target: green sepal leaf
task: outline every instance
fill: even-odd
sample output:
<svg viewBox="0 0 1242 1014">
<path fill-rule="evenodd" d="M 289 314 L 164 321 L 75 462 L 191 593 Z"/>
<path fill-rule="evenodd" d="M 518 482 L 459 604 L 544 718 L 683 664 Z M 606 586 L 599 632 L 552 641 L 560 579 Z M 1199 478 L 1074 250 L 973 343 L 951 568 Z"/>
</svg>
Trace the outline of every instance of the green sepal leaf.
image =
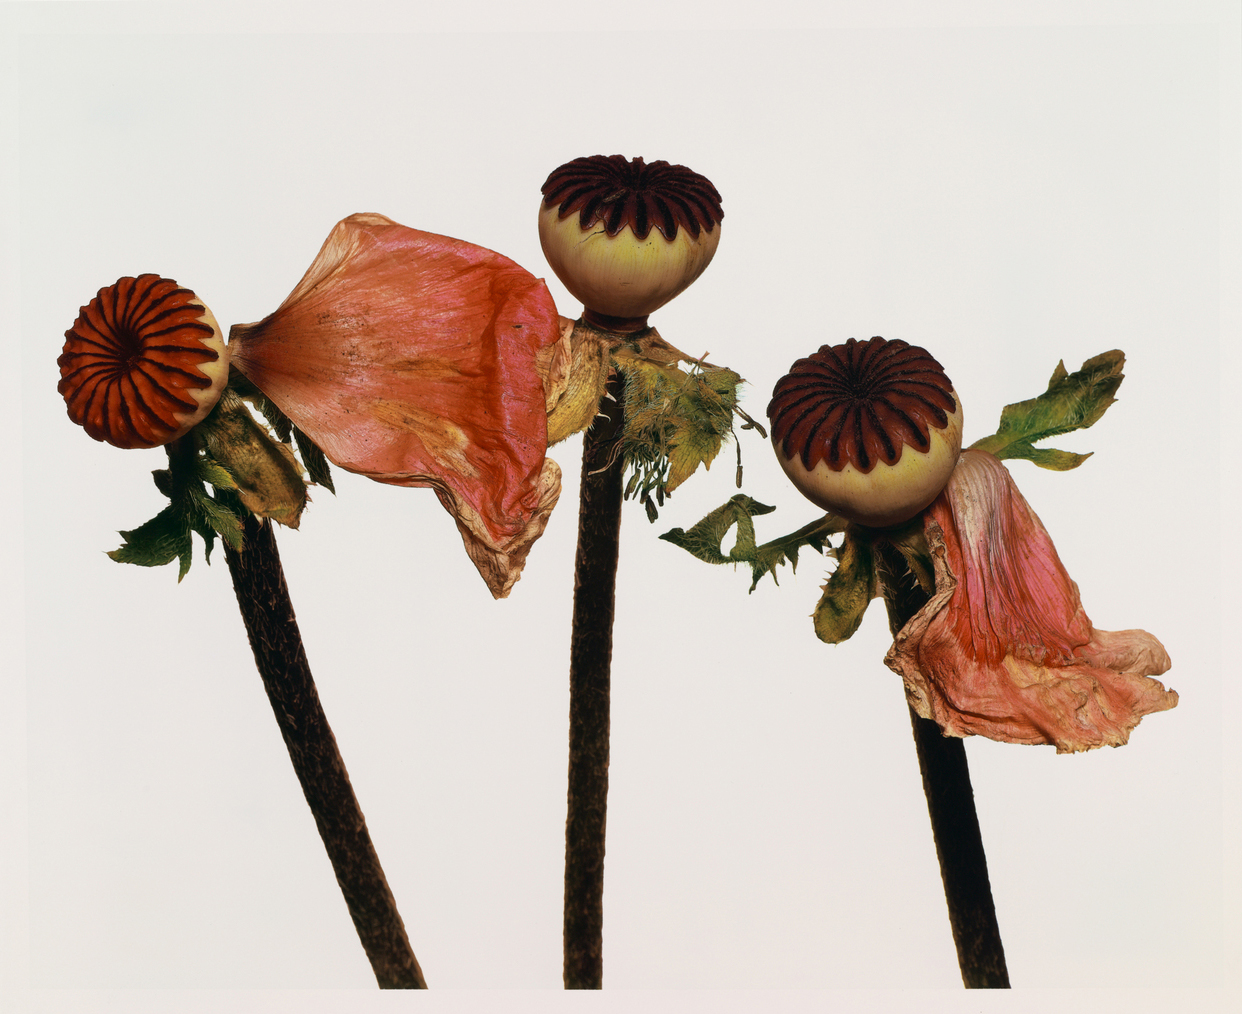
<svg viewBox="0 0 1242 1014">
<path fill-rule="evenodd" d="M 306 485 L 291 442 L 294 435 L 312 478 L 332 490 L 327 464 L 321 452 L 304 434 L 296 432 L 287 418 L 245 379 L 236 373 L 210 414 L 190 433 L 166 446 L 170 467 L 153 471 L 153 483 L 171 502 L 154 518 L 132 531 L 121 532 L 125 544 L 108 554 L 114 561 L 145 566 L 160 566 L 179 559 L 179 582 L 191 568 L 194 532 L 203 539 L 208 564 L 217 536 L 235 551 L 243 548 L 243 519 L 249 511 L 296 528 L 307 500 Z M 242 399 L 249 399 L 268 419 L 279 440 L 257 420 Z"/>
<path fill-rule="evenodd" d="M 171 499 L 175 497 L 176 493 L 176 486 L 172 472 L 168 469 L 159 469 L 152 472 L 153 481 L 157 488 L 162 494 Z"/>
<path fill-rule="evenodd" d="M 125 544 L 108 554 L 114 561 L 145 566 L 160 566 L 179 559 L 178 582 L 182 580 L 191 567 L 193 553 L 192 533 L 198 533 L 205 543 L 205 559 L 209 563 L 217 534 L 233 549 L 240 549 L 242 544 L 241 516 L 244 509 L 234 492 L 236 486 L 228 470 L 205 453 L 194 436 L 188 435 L 166 446 L 170 467 L 152 472 L 154 484 L 171 502 L 154 518 L 134 530 L 121 532 Z M 221 496 L 213 497 L 203 485 L 209 481 Z"/>
<path fill-rule="evenodd" d="M 216 532 L 202 510 L 194 510 L 190 517 L 190 522 L 193 529 L 204 540 L 204 559 L 210 566 L 210 557 L 215 544 Z"/>
<path fill-rule="evenodd" d="M 793 533 L 757 546 L 753 517 L 769 513 L 776 508 L 764 505 L 740 493 L 712 512 L 688 531 L 677 528 L 659 537 L 679 546 L 701 559 L 713 564 L 732 563 L 749 563 L 752 569 L 752 580 L 749 591 L 753 592 L 764 575 L 770 574 L 777 584 L 777 568 L 787 562 L 796 573 L 798 551 L 805 546 L 821 554 L 830 549 L 829 537 L 845 530 L 847 522 L 836 515 L 828 514 Z M 735 544 L 727 556 L 720 551 L 723 541 L 735 523 L 738 527 Z"/>
<path fill-rule="evenodd" d="M 194 462 L 194 474 L 202 482 L 207 483 L 218 489 L 235 489 L 237 485 L 228 469 L 204 453 L 197 456 Z"/>
<path fill-rule="evenodd" d="M 191 567 L 193 551 L 191 532 L 197 532 L 205 543 L 205 559 L 209 563 L 216 536 L 220 536 L 234 549 L 241 549 L 242 531 L 239 515 L 212 497 L 205 489 L 200 474 L 219 481 L 221 488 L 233 489 L 232 481 L 224 467 L 182 446 L 169 452 L 171 468 L 153 471 L 156 487 L 173 501 L 154 518 L 134 530 L 120 532 L 126 544 L 108 554 L 114 561 L 145 566 L 160 566 L 179 559 L 178 583 L 182 580 Z"/>
<path fill-rule="evenodd" d="M 1036 398 L 1006 406 L 1002 411 L 997 433 L 975 442 L 971 448 L 989 452 L 999 459 L 1014 458 L 1029 460 L 1041 467 L 1057 470 L 1067 470 L 1077 467 L 1091 455 L 1052 449 L 1035 448 L 1033 444 L 1046 438 L 1089 427 L 1099 420 L 1115 399 L 1115 394 L 1123 380 L 1124 352 L 1113 350 L 1087 360 L 1079 371 L 1067 373 L 1063 362 L 1059 363 L 1049 382 L 1047 391 Z"/>
<path fill-rule="evenodd" d="M 309 477 L 312 482 L 322 486 L 335 494 L 335 490 L 327 460 L 321 449 L 299 428 L 293 427 L 292 431 L 298 452 Z"/>
<path fill-rule="evenodd" d="M 658 537 L 670 542 L 706 562 L 716 564 L 751 562 L 756 554 L 755 532 L 752 517 L 773 512 L 775 507 L 765 505 L 744 494 L 738 494 L 687 530 L 676 528 Z M 721 553 L 721 546 L 729 531 L 735 525 L 739 526 L 735 545 L 728 555 Z"/>
<path fill-rule="evenodd" d="M 788 562 L 795 574 L 799 549 L 808 547 L 821 554 L 825 552 L 833 553 L 829 540 L 830 536 L 844 531 L 848 522 L 836 515 L 830 513 L 786 536 L 771 541 L 757 547 L 752 563 L 752 581 L 749 591 L 753 592 L 764 575 L 771 574 L 774 583 L 778 584 L 776 567 Z"/>
<path fill-rule="evenodd" d="M 229 547 L 235 550 L 242 549 L 242 522 L 238 515 L 215 499 L 200 487 L 190 486 L 190 492 L 194 502 L 196 529 L 203 537 L 208 546 L 208 560 L 213 536 L 217 533 Z"/>
<path fill-rule="evenodd" d="M 274 403 L 264 395 L 260 393 L 252 400 L 270 426 L 277 440 L 283 443 L 289 442 L 291 433 L 294 427 L 292 423 Z"/>
<path fill-rule="evenodd" d="M 149 567 L 163 566 L 175 559 L 180 559 L 178 583 L 190 569 L 192 550 L 190 517 L 183 504 L 171 503 L 150 520 L 132 531 L 120 531 L 125 544 L 106 555 L 115 561 Z"/>
<path fill-rule="evenodd" d="M 879 581 L 870 540 L 851 529 L 846 531 L 842 546 L 835 551 L 839 564 L 824 586 L 821 598 L 813 614 L 815 632 L 822 641 L 832 644 L 843 642 L 856 633 L 871 600 L 879 595 Z"/>
</svg>

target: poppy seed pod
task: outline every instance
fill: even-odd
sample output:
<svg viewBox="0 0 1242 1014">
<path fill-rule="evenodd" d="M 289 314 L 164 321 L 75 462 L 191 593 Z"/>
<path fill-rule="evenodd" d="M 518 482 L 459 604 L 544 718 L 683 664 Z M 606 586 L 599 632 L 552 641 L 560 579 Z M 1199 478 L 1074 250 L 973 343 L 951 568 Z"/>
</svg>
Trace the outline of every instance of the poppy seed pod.
<svg viewBox="0 0 1242 1014">
<path fill-rule="evenodd" d="M 623 330 L 644 326 L 646 316 L 682 292 L 704 271 L 717 249 L 723 215 L 720 196 L 709 180 L 685 167 L 658 160 L 647 165 L 642 158 L 598 155 L 576 159 L 552 171 L 542 188 L 543 199 L 539 215 L 539 231 L 542 248 L 555 274 L 599 324 L 616 324 Z"/>
<path fill-rule="evenodd" d="M 217 402 L 228 380 L 229 355 L 219 324 L 193 292 L 153 273 L 119 279 L 114 285 L 100 289 L 65 335 L 66 341 L 58 363 L 61 374 L 58 390 L 66 400 L 69 416 L 93 438 L 124 448 L 156 447 L 179 438 L 204 419 Z"/>
<path fill-rule="evenodd" d="M 888 527 L 909 520 L 929 505 L 948 482 L 961 450 L 962 414 L 955 392 L 941 365 L 925 350 L 899 340 L 889 341 L 877 336 L 864 343 L 851 339 L 841 346 L 824 346 L 809 358 L 796 361 L 789 374 L 777 382 L 768 410 L 776 455 L 791 482 L 812 502 L 851 521 L 870 527 Z"/>
</svg>

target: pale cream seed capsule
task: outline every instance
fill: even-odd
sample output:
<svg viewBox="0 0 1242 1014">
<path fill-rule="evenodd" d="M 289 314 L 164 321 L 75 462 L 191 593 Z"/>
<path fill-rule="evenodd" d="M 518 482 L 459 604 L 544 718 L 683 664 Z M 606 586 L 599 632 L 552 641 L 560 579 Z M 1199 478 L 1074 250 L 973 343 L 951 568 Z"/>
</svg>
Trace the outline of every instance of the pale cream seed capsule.
<svg viewBox="0 0 1242 1014">
<path fill-rule="evenodd" d="M 577 159 L 556 169 L 544 184 L 539 219 L 540 241 L 551 268 L 573 296 L 583 303 L 588 317 L 605 318 L 631 326 L 644 324 L 646 316 L 675 297 L 698 278 L 710 262 L 718 246 L 723 215 L 719 195 L 709 181 L 685 167 L 613 155 Z"/>
<path fill-rule="evenodd" d="M 888 527 L 904 523 L 930 505 L 947 483 L 961 453 L 962 409 L 943 368 L 922 348 L 877 337 L 863 344 L 853 339 L 837 347 L 824 346 L 814 355 L 795 363 L 789 374 L 777 383 L 769 409 L 773 443 L 780 464 L 794 485 L 817 506 L 868 527 Z"/>
</svg>

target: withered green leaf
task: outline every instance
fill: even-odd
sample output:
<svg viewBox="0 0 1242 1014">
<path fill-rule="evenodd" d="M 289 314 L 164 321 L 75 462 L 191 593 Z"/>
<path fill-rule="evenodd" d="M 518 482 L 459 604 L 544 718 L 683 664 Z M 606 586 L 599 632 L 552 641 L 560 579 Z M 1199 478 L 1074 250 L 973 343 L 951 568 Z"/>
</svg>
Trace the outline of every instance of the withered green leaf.
<svg viewBox="0 0 1242 1014">
<path fill-rule="evenodd" d="M 777 567 L 788 562 L 796 572 L 798 552 L 804 546 L 822 554 L 829 545 L 829 536 L 844 531 L 847 521 L 830 513 L 790 534 L 757 546 L 753 517 L 769 513 L 776 508 L 764 505 L 740 493 L 712 512 L 688 531 L 676 528 L 659 537 L 679 546 L 701 559 L 713 564 L 734 563 L 749 563 L 752 570 L 751 593 L 764 575 L 771 574 L 775 583 Z M 738 529 L 735 544 L 727 556 L 720 549 L 729 530 L 736 524 Z"/>
<path fill-rule="evenodd" d="M 795 573 L 799 549 L 808 547 L 821 554 L 827 550 L 833 553 L 829 541 L 830 536 L 844 531 L 848 522 L 836 515 L 830 513 L 792 533 L 758 546 L 752 563 L 752 581 L 749 591 L 753 592 L 764 575 L 770 574 L 774 582 L 778 584 L 776 567 L 788 562 Z"/>
<path fill-rule="evenodd" d="M 696 367 L 687 373 L 674 363 L 659 363 L 618 352 L 616 362 L 625 374 L 625 426 L 621 443 L 626 468 L 634 473 L 627 485 L 627 495 L 671 493 L 701 466 L 709 468 L 732 429 L 732 418 L 741 379 L 734 371 L 713 367 Z"/>
<path fill-rule="evenodd" d="M 879 582 L 871 543 L 867 538 L 858 536 L 855 531 L 847 531 L 841 546 L 836 552 L 838 565 L 824 586 L 822 595 L 813 615 L 815 632 L 822 641 L 833 644 L 845 641 L 856 632 L 871 600 L 879 595 Z"/>
<path fill-rule="evenodd" d="M 1057 470 L 1067 470 L 1077 467 L 1091 455 L 1059 450 L 1033 447 L 1036 441 L 1092 426 L 1115 400 L 1114 396 L 1123 379 L 1124 352 L 1113 350 L 1087 360 L 1079 371 L 1067 373 L 1063 362 L 1059 363 L 1049 382 L 1047 391 L 1036 398 L 1005 406 L 996 434 L 975 442 L 972 447 L 992 454 L 999 459 L 1014 458 L 1029 460 L 1041 467 Z"/>
<path fill-rule="evenodd" d="M 269 518 L 296 529 L 307 500 L 305 484 L 291 447 L 287 444 L 273 440 L 251 415 L 241 400 L 227 389 L 212 414 L 198 429 L 212 458 L 224 466 L 233 480 L 242 503 L 258 516 Z"/>
<path fill-rule="evenodd" d="M 658 537 L 663 540 L 673 543 L 700 559 L 713 564 L 752 562 L 756 554 L 755 532 L 752 517 L 773 512 L 775 507 L 765 505 L 744 494 L 738 494 L 687 530 L 676 528 Z M 721 552 L 722 543 L 733 525 L 739 526 L 735 545 L 728 555 Z"/>
<path fill-rule="evenodd" d="M 191 519 L 183 501 L 169 504 L 153 518 L 132 531 L 120 531 L 124 544 L 106 555 L 115 561 L 149 567 L 163 566 L 175 559 L 180 559 L 178 582 L 189 570 L 192 556 Z"/>
</svg>

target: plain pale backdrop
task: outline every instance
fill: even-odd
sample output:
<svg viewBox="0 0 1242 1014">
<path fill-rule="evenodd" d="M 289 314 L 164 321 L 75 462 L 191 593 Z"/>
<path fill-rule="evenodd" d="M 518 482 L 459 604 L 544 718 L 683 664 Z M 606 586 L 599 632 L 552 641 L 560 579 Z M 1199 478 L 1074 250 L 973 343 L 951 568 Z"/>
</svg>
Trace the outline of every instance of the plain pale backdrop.
<svg viewBox="0 0 1242 1014">
<path fill-rule="evenodd" d="M 255 672 L 222 557 L 177 573 L 116 565 L 103 554 L 163 504 L 149 477 L 165 455 L 95 444 L 66 419 L 54 362 L 79 306 L 120 275 L 157 271 L 195 290 L 224 324 L 258 320 L 284 300 L 337 219 L 362 210 L 494 248 L 544 276 L 563 314 L 580 311 L 543 262 L 535 226 L 540 186 L 551 168 L 579 155 L 620 153 L 683 163 L 711 178 L 725 199 L 721 246 L 707 273 L 651 320 L 674 345 L 737 369 L 749 382 L 742 405 L 761 418 L 774 380 L 819 345 L 879 334 L 926 346 L 946 367 L 964 404 L 967 442 L 993 432 L 1001 406 L 1039 394 L 1053 369 L 1119 347 L 1128 357 L 1120 399 L 1097 426 L 1053 445 L 1096 454 L 1070 474 L 1010 462 L 1017 483 L 1049 529 L 1097 627 L 1150 629 L 1168 647 L 1179 708 L 1144 719 L 1127 747 L 1074 756 L 974 739 L 966 743 L 1006 955 L 1018 1004 L 1212 1010 L 1238 983 L 1237 655 L 1220 636 L 1238 602 L 1221 506 L 1237 495 L 1238 409 L 1226 391 L 1237 362 L 1237 10 L 1221 4 L 877 4 L 870 15 L 782 6 L 694 21 L 690 7 L 641 4 L 590 12 L 551 2 L 417 14 L 381 6 L 41 4 L 4 7 L 4 330 L 10 365 L 0 380 L 11 447 L 5 470 L 4 994 L 21 1010 L 372 1010 L 372 980 Z M 890 640 L 880 603 L 847 645 L 821 645 L 808 620 L 830 564 L 811 553 L 748 596 L 749 573 L 704 565 L 656 536 L 691 524 L 735 493 L 732 445 L 648 523 L 639 504 L 626 505 L 617 593 L 605 922 L 605 985 L 634 1004 L 681 1010 L 967 1009 L 954 954 L 900 680 L 881 664 Z M 337 496 L 318 489 L 300 530 L 277 535 L 311 666 L 428 984 L 462 991 L 429 1010 L 560 1010 L 560 959 L 568 652 L 580 437 L 550 451 L 565 471 L 562 499 L 509 600 L 493 602 L 434 495 L 335 472 Z M 785 481 L 764 439 L 741 432 L 746 492 L 778 509 L 757 521 L 761 540 L 791 532 L 819 514 Z"/>
</svg>

